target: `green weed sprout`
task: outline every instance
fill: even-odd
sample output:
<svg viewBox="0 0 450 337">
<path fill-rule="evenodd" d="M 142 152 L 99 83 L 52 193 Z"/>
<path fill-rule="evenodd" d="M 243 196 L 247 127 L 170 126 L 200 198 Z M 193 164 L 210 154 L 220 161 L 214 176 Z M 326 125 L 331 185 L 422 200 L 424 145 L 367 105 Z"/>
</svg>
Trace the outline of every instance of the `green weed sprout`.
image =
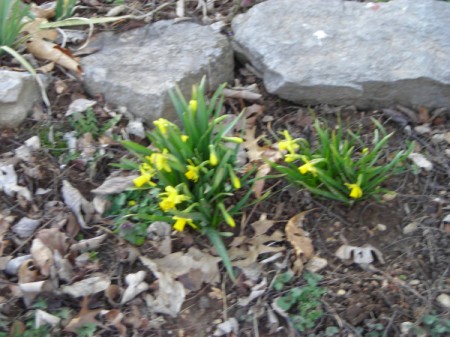
<svg viewBox="0 0 450 337">
<path fill-rule="evenodd" d="M 57 0 L 56 7 L 56 11 L 55 19 L 58 21 L 72 16 L 73 10 L 76 4 L 77 0 Z"/>
<path fill-rule="evenodd" d="M 20 32 L 24 24 L 24 18 L 30 15 L 29 6 L 25 4 L 19 0 L 2 0 L 0 3 L 0 47 L 13 47 L 17 43 Z M 3 52 L 0 48 L 0 54 Z"/>
<path fill-rule="evenodd" d="M 340 121 L 336 130 L 331 130 L 317 119 L 314 123 L 314 128 L 318 136 L 317 145 L 313 147 L 306 139 L 293 139 L 287 130 L 283 131 L 284 139 L 278 143 L 279 149 L 284 155 L 284 163 L 280 164 L 270 162 L 271 166 L 293 184 L 300 186 L 309 190 L 312 194 L 349 204 L 371 197 L 377 198 L 388 190 L 381 188 L 380 184 L 393 175 L 400 173 L 405 169 L 402 165 L 414 147 L 411 142 L 407 150 L 397 152 L 391 160 L 383 158 L 386 154 L 385 148 L 393 133 L 387 134 L 382 125 L 374 119 L 372 120 L 376 127 L 373 134 L 373 140 L 370 147 L 365 147 L 358 134 L 347 129 L 346 135 Z M 386 159 L 387 163 L 380 163 Z"/>
<path fill-rule="evenodd" d="M 208 103 L 205 97 L 205 81 L 204 78 L 198 87 L 194 86 L 191 100 L 187 102 L 178 88 L 170 94 L 173 103 L 181 123 L 181 127 L 165 119 L 161 118 L 153 122 L 156 127 L 147 135 L 152 145 L 148 148 L 130 141 L 125 141 L 123 146 L 139 156 L 141 163 L 137 166 L 141 175 L 134 180 L 134 186 L 152 198 L 157 199 L 157 212 L 133 215 L 144 219 L 154 221 L 164 221 L 172 224 L 175 230 L 182 231 L 188 227 L 206 235 L 221 258 L 230 276 L 234 280 L 232 267 L 222 237 L 232 234 L 219 232 L 219 226 L 224 223 L 231 227 L 235 227 L 234 215 L 238 214 L 246 204 L 251 192 L 252 170 L 240 176 L 237 169 L 237 155 L 242 139 L 233 135 L 232 130 L 239 117 L 226 126 L 223 121 L 227 116 L 220 116 L 223 103 L 222 91 L 225 85 L 220 86 Z M 238 191 L 239 196 L 232 201 Z"/>
<path fill-rule="evenodd" d="M 300 332 L 304 332 L 314 327 L 317 321 L 322 317 L 323 313 L 320 300 L 322 296 L 327 292 L 326 288 L 321 287 L 318 283 L 322 278 L 322 276 L 308 272 L 303 276 L 307 283 L 308 284 L 300 287 L 293 287 L 286 291 L 283 291 L 283 295 L 277 299 L 276 303 L 282 310 L 286 312 L 294 328 Z M 280 291 L 289 283 L 293 280 L 293 274 L 288 272 L 278 276 L 273 285 L 275 290 Z"/>
</svg>

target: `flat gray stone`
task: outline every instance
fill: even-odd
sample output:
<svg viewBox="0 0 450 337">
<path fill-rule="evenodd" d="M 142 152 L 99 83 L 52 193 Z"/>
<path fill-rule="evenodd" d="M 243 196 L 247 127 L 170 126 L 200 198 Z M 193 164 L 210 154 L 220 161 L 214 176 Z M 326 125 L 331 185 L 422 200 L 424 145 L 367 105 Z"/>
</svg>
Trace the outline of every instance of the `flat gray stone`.
<svg viewBox="0 0 450 337">
<path fill-rule="evenodd" d="M 88 93 L 92 95 L 103 94 L 107 102 L 126 107 L 131 114 L 148 122 L 162 117 L 174 120 L 176 115 L 167 92 L 178 84 L 186 98 L 190 97 L 193 84 L 199 83 L 203 76 L 207 76 L 209 86 L 211 90 L 215 90 L 221 83 L 233 81 L 234 75 L 234 66 L 233 51 L 227 38 L 208 27 L 188 22 L 174 24 L 172 21 L 158 21 L 160 22 L 118 35 L 108 33 L 102 34 L 99 39 L 104 46 L 100 51 L 82 59 L 81 63 L 85 72 L 83 82 Z"/>
<path fill-rule="evenodd" d="M 29 73 L 4 70 L 0 70 L 0 128 L 11 128 L 18 127 L 28 115 L 31 111 L 34 103 L 40 99 L 40 89 L 33 75 Z"/>
<path fill-rule="evenodd" d="M 450 3 L 433 0 L 395 0 L 385 3 L 371 4 L 338 0 L 319 1 L 315 0 L 269 0 L 255 6 L 246 13 L 238 16 L 231 22 L 234 33 L 233 46 L 240 57 L 250 62 L 263 78 L 268 91 L 288 100 L 302 104 L 312 104 L 325 103 L 339 105 L 353 104 L 361 108 L 376 108 L 399 104 L 407 106 L 450 107 Z"/>
</svg>

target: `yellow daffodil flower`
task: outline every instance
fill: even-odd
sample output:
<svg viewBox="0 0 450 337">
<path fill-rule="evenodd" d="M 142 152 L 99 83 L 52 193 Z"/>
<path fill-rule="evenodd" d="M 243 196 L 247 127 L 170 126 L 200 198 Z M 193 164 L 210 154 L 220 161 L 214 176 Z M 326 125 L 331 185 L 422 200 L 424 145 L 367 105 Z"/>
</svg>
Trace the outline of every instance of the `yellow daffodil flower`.
<svg viewBox="0 0 450 337">
<path fill-rule="evenodd" d="M 209 161 L 211 166 L 217 166 L 219 161 L 218 160 L 217 153 L 216 155 L 215 149 L 213 144 L 210 144 L 209 146 L 210 156 Z"/>
<path fill-rule="evenodd" d="M 362 198 L 363 192 L 361 188 L 358 184 L 345 183 L 345 184 L 350 190 L 349 196 L 354 199 Z"/>
<path fill-rule="evenodd" d="M 148 183 L 150 183 L 151 176 L 147 174 L 144 174 L 140 176 L 134 179 L 133 178 L 133 183 L 135 186 L 135 187 L 139 188 Z"/>
<path fill-rule="evenodd" d="M 139 165 L 139 169 L 142 175 L 143 174 L 154 174 L 154 170 L 151 165 L 150 165 L 147 163 L 142 163 Z"/>
<path fill-rule="evenodd" d="M 185 174 L 186 178 L 195 182 L 197 182 L 199 178 L 199 174 L 200 168 L 201 167 L 193 165 L 193 162 L 189 160 L 190 165 L 187 165 L 187 171 Z"/>
<path fill-rule="evenodd" d="M 293 139 L 287 130 L 284 130 L 283 133 L 285 139 L 284 141 L 280 141 L 278 145 L 280 151 L 284 151 L 287 150 L 290 154 L 294 154 L 299 148 L 300 146 L 297 144 L 295 139 Z"/>
<path fill-rule="evenodd" d="M 162 153 L 155 152 L 150 155 L 149 160 L 156 168 L 158 170 L 164 170 L 167 172 L 171 172 L 172 170 L 169 164 L 168 159 L 169 161 L 168 150 L 164 148 Z"/>
<path fill-rule="evenodd" d="M 174 225 L 173 226 L 174 229 L 178 231 L 183 231 L 186 225 L 187 224 L 196 229 L 198 228 L 193 222 L 193 220 L 189 218 L 186 218 L 177 216 L 173 216 L 173 219 L 176 221 Z"/>
<path fill-rule="evenodd" d="M 298 168 L 301 174 L 305 174 L 309 172 L 313 174 L 315 177 L 317 174 L 317 169 L 314 165 L 313 161 L 309 161 L 306 157 L 307 156 L 301 156 L 301 159 L 306 163 L 304 164 Z"/>
<path fill-rule="evenodd" d="M 193 99 L 189 101 L 189 107 L 191 111 L 196 112 L 198 107 L 198 103 L 197 100 Z"/>
<path fill-rule="evenodd" d="M 173 125 L 173 123 L 172 123 L 167 120 L 163 118 L 161 118 L 153 122 L 154 125 L 158 127 L 159 131 L 164 135 L 168 134 L 167 133 L 167 128 Z"/>
<path fill-rule="evenodd" d="M 159 203 L 160 208 L 165 212 L 166 212 L 171 209 L 176 209 L 176 205 L 183 202 L 183 201 L 190 200 L 188 196 L 182 194 L 178 194 L 178 193 L 177 189 L 171 186 L 167 186 L 165 189 L 165 192 L 159 194 L 159 197 L 164 199 Z"/>
<path fill-rule="evenodd" d="M 189 136 L 185 135 L 181 135 L 181 138 L 182 142 L 187 142 L 187 141 L 189 138 Z"/>
<path fill-rule="evenodd" d="M 301 156 L 297 154 L 293 154 L 289 153 L 284 156 L 284 158 L 285 162 L 290 163 L 295 161 L 296 160 L 301 158 Z"/>
</svg>

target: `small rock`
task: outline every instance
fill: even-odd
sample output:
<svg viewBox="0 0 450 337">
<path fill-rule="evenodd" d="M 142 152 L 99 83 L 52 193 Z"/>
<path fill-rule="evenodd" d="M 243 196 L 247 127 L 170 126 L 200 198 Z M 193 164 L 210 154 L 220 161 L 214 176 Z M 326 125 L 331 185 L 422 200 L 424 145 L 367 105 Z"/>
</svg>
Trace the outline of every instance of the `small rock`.
<svg viewBox="0 0 450 337">
<path fill-rule="evenodd" d="M 232 82 L 233 78 L 234 61 L 232 49 L 226 36 L 218 33 L 207 26 L 202 26 L 192 22 L 180 22 L 175 24 L 174 21 L 161 20 L 153 24 L 119 34 L 101 33 L 93 43 L 102 49 L 94 54 L 84 57 L 81 61 L 85 74 L 83 81 L 86 89 L 92 96 L 102 93 L 107 101 L 119 106 L 125 106 L 128 112 L 146 122 L 150 122 L 161 117 L 171 120 L 178 118 L 167 93 L 177 85 L 188 100 L 191 94 L 192 85 L 199 83 L 203 76 L 207 75 L 207 88 L 214 90 L 224 82 Z"/>
<path fill-rule="evenodd" d="M 450 132 L 446 132 L 444 136 L 445 136 L 445 141 L 450 144 Z"/>
<path fill-rule="evenodd" d="M 445 155 L 448 157 L 450 157 L 450 149 L 445 149 Z"/>
<path fill-rule="evenodd" d="M 415 326 L 417 325 L 411 322 L 404 322 L 400 324 L 400 329 L 403 337 L 404 334 L 405 336 L 409 334 L 409 332 L 414 331 L 414 336 L 419 337 L 425 337 L 428 335 L 427 334 L 422 328 Z"/>
<path fill-rule="evenodd" d="M 343 289 L 339 289 L 336 293 L 337 296 L 344 296 L 346 293 L 347 292 Z"/>
<path fill-rule="evenodd" d="M 450 27 L 450 5 L 442 1 L 423 1 L 397 0 L 369 5 L 354 1 L 329 0 L 325 2 L 314 0 L 274 0 L 261 2 L 243 14 L 237 15 L 232 22 L 234 47 L 239 58 L 248 60 L 262 77 L 267 91 L 288 100 L 303 104 L 318 104 L 355 105 L 362 108 L 398 104 L 407 106 L 450 107 L 450 73 L 448 69 L 450 49 L 450 31 L 441 27 Z M 390 51 L 386 53 L 386 41 L 389 41 Z"/>
<path fill-rule="evenodd" d="M 417 126 L 413 129 L 419 134 L 422 135 L 427 134 L 431 132 L 431 129 L 429 124 L 424 124 L 422 125 Z"/>
<path fill-rule="evenodd" d="M 422 168 L 427 171 L 431 171 L 433 168 L 433 164 L 423 155 L 419 153 L 412 153 L 407 157 L 410 159 L 419 167 Z"/>
<path fill-rule="evenodd" d="M 418 226 L 416 222 L 413 222 L 407 225 L 403 228 L 403 234 L 410 234 L 414 232 L 418 229 Z"/>
<path fill-rule="evenodd" d="M 416 279 L 415 280 L 411 280 L 409 283 L 409 285 L 414 286 L 419 285 L 420 283 L 420 281 Z"/>
<path fill-rule="evenodd" d="M 313 256 L 308 262 L 305 267 L 308 271 L 315 273 L 322 269 L 326 267 L 328 263 L 326 259 L 315 256 Z"/>
<path fill-rule="evenodd" d="M 450 307 L 450 296 L 447 294 L 443 293 L 438 296 L 437 295 L 436 301 L 443 307 L 447 309 L 449 309 Z"/>
<path fill-rule="evenodd" d="M 4 70 L 0 70 L 0 128 L 7 127 L 13 128 L 19 126 L 31 111 L 34 103 L 39 100 L 41 96 L 39 87 L 33 75 L 29 73 Z"/>
<path fill-rule="evenodd" d="M 375 227 L 376 230 L 381 231 L 386 231 L 387 227 L 386 225 L 382 224 L 377 224 Z"/>
<path fill-rule="evenodd" d="M 435 144 L 439 144 L 444 142 L 446 141 L 445 134 L 436 134 L 431 137 L 431 142 Z"/>
</svg>

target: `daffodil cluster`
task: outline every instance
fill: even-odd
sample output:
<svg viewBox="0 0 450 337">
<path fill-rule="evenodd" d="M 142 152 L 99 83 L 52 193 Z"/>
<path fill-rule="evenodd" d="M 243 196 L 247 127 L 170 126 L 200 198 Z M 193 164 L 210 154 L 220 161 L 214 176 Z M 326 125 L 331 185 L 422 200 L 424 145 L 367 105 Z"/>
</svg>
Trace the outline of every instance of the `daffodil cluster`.
<svg viewBox="0 0 450 337">
<path fill-rule="evenodd" d="M 180 126 L 163 118 L 153 121 L 154 129 L 147 134 L 151 144 L 148 148 L 130 141 L 123 142 L 126 147 L 139 156 L 140 162 L 137 167 L 140 175 L 132 181 L 135 187 L 145 193 L 157 191 L 157 213 L 142 215 L 147 219 L 163 220 L 171 224 L 175 230 L 182 231 L 189 227 L 208 235 L 231 275 L 231 265 L 226 255 L 226 251 L 220 238 L 218 230 L 222 223 L 235 228 L 234 215 L 239 214 L 251 192 L 250 183 L 250 173 L 240 174 L 246 169 L 237 167 L 237 155 L 242 139 L 233 133 L 233 125 L 239 120 L 237 116 L 232 124 L 222 125 L 223 120 L 228 116 L 221 116 L 223 100 L 221 93 L 224 86 L 219 87 L 208 103 L 204 93 L 204 80 L 199 86 L 193 88 L 192 97 L 187 103 L 179 90 L 170 94 L 180 121 Z M 239 200 L 233 203 L 229 201 L 239 191 Z M 241 187 L 246 187 L 245 191 L 240 191 Z"/>
<path fill-rule="evenodd" d="M 316 146 L 312 147 L 309 142 L 302 138 L 293 138 L 287 130 L 282 131 L 283 139 L 278 142 L 278 149 L 282 153 L 283 163 L 270 163 L 277 171 L 281 173 L 291 182 L 309 190 L 313 194 L 350 204 L 370 196 L 376 197 L 387 190 L 380 188 L 380 184 L 392 175 L 402 171 L 402 164 L 412 150 L 412 144 L 405 150 L 392 155 L 386 154 L 386 145 L 392 134 L 387 134 L 379 122 L 373 120 L 376 127 L 372 144 L 370 148 L 363 144 L 359 136 L 348 129 L 344 135 L 344 128 L 340 122 L 336 129 L 330 131 L 328 127 L 316 119 L 314 127 L 317 137 Z M 384 158 L 393 158 L 384 164 L 378 163 Z"/>
</svg>

